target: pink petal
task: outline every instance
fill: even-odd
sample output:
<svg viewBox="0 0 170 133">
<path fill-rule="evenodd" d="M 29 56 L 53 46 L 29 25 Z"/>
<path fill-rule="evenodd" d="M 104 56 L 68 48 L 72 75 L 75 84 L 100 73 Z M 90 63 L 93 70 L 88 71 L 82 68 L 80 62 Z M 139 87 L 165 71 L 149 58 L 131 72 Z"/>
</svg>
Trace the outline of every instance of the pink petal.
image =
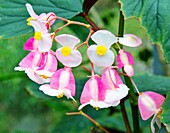
<svg viewBox="0 0 170 133">
<path fill-rule="evenodd" d="M 71 95 L 74 96 L 75 94 L 75 80 L 70 68 L 64 67 L 66 68 L 60 69 L 57 71 L 55 73 L 51 78 L 50 86 L 53 88 L 60 89 L 67 89 L 71 91 Z"/>
<path fill-rule="evenodd" d="M 71 67 L 75 67 L 81 64 L 82 60 L 82 58 L 81 53 L 77 50 L 74 49 L 72 50 L 70 55 L 68 56 L 63 56 L 61 52 L 61 49 L 63 48 L 59 48 L 56 52 L 56 56 L 59 61 L 65 66 Z"/>
<path fill-rule="evenodd" d="M 73 49 L 77 43 L 81 42 L 80 41 L 78 38 L 72 35 L 67 34 L 63 34 L 61 35 L 57 36 L 56 35 L 55 40 L 61 44 L 63 46 L 67 46 Z"/>
<path fill-rule="evenodd" d="M 124 37 L 119 37 L 119 43 L 120 43 L 126 46 L 132 47 L 136 47 L 142 44 L 142 42 L 141 38 L 137 37 L 136 35 L 130 34 L 125 34 Z"/>
<path fill-rule="evenodd" d="M 104 100 L 105 96 L 106 89 L 105 88 L 102 82 L 99 77 L 95 76 L 94 76 L 90 78 L 86 83 L 83 90 L 81 95 L 80 102 L 82 104 L 90 102 L 91 99 L 95 100 L 100 101 Z"/>
<path fill-rule="evenodd" d="M 124 70 L 129 77 L 130 75 L 130 77 L 134 75 L 134 70 L 132 65 L 125 65 L 124 68 Z"/>
<path fill-rule="evenodd" d="M 37 32 L 48 33 L 48 31 L 46 27 L 42 22 L 35 20 L 31 20 L 30 22 L 33 27 L 36 33 Z"/>
<path fill-rule="evenodd" d="M 55 21 L 55 19 L 54 19 L 56 15 L 54 14 L 56 13 L 51 12 L 47 14 L 47 19 L 48 17 L 47 21 L 49 21 L 50 21 L 50 23 L 50 27 Z M 51 22 L 50 20 L 52 20 Z"/>
<path fill-rule="evenodd" d="M 37 44 L 33 42 L 35 42 L 35 41 L 34 37 L 32 37 L 28 39 L 24 45 L 23 49 L 25 50 L 32 51 L 33 50 L 37 50 Z"/>
<path fill-rule="evenodd" d="M 36 53 L 34 52 L 30 52 L 27 56 L 23 58 L 19 64 L 19 66 L 20 66 L 24 68 L 32 68 L 34 60 Z"/>
<path fill-rule="evenodd" d="M 149 91 L 141 93 L 141 95 L 139 95 L 138 101 L 138 105 L 140 112 L 141 116 L 143 120 L 147 120 L 149 118 L 158 111 L 158 110 L 162 105 L 164 101 L 165 98 L 161 95 L 157 93 Z"/>
<path fill-rule="evenodd" d="M 120 84 L 124 84 L 123 83 L 119 75 L 115 69 L 111 68 L 107 68 L 107 70 L 106 68 L 102 75 L 102 78 L 101 79 L 104 85 L 107 89 L 113 89 L 118 88 L 119 83 Z"/>
</svg>

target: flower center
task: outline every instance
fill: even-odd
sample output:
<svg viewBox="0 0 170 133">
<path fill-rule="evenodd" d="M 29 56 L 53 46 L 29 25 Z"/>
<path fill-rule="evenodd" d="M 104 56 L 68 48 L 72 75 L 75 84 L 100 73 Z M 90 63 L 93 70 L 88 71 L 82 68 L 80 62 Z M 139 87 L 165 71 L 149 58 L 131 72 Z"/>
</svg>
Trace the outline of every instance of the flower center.
<svg viewBox="0 0 170 133">
<path fill-rule="evenodd" d="M 41 40 L 42 36 L 41 32 L 35 32 L 34 37 L 35 40 Z"/>
<path fill-rule="evenodd" d="M 99 46 L 97 46 L 96 50 L 96 54 L 100 55 L 101 56 L 105 55 L 107 51 L 107 48 L 105 46 L 101 45 Z"/>
<path fill-rule="evenodd" d="M 26 22 L 27 20 L 27 25 L 32 26 L 30 22 L 30 21 L 34 19 L 30 17 L 28 18 L 27 18 Z"/>
<path fill-rule="evenodd" d="M 56 96 L 58 98 L 62 98 L 64 94 L 62 93 Z"/>
<path fill-rule="evenodd" d="M 69 56 L 71 53 L 71 48 L 67 46 L 64 46 L 61 50 L 62 55 L 65 56 Z"/>
</svg>

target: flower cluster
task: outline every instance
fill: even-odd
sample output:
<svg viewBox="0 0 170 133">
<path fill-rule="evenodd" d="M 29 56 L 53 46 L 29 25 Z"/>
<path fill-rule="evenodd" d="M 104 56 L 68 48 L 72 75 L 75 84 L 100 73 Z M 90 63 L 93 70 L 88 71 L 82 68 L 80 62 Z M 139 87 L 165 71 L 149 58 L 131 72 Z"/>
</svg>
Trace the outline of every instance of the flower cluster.
<svg viewBox="0 0 170 133">
<path fill-rule="evenodd" d="M 108 30 L 99 30 L 95 32 L 93 30 L 93 34 L 89 34 L 89 39 L 88 37 L 85 43 L 75 46 L 80 43 L 80 39 L 72 35 L 66 34 L 56 35 L 57 31 L 50 33 L 49 30 L 54 23 L 57 17 L 54 13 L 44 13 L 37 15 L 30 4 L 26 4 L 27 11 L 31 15 L 27 20 L 27 24 L 33 27 L 35 32 L 33 37 L 29 38 L 24 45 L 24 50 L 31 51 L 20 62 L 18 67 L 15 67 L 15 70 L 24 71 L 28 76 L 31 80 L 41 85 L 38 89 L 47 95 L 52 96 L 59 98 L 65 96 L 68 98 L 70 98 L 76 102 L 74 98 L 76 91 L 75 79 L 72 70 L 76 67 L 82 64 L 82 56 L 78 49 L 85 44 L 87 44 L 87 55 L 89 59 L 89 64 L 91 64 L 91 73 L 90 77 L 84 86 L 80 99 L 81 104 L 78 109 L 81 110 L 85 105 L 90 105 L 96 109 L 102 108 L 106 108 L 116 106 L 120 103 L 120 100 L 128 95 L 129 89 L 123 82 L 119 74 L 118 69 L 123 69 L 126 74 L 123 74 L 131 78 L 134 74 L 134 68 L 133 70 L 134 61 L 133 57 L 130 53 L 123 49 L 120 45 L 131 47 L 136 47 L 142 44 L 142 40 L 138 37 L 132 34 L 126 34 L 122 37 L 117 37 Z M 161 106 L 164 100 L 164 97 L 154 92 L 144 92 L 139 94 L 138 103 L 142 119 L 146 120 L 155 114 L 151 125 L 153 133 L 154 129 L 153 123 L 160 120 L 157 117 L 161 111 Z M 62 46 L 55 51 L 51 49 L 53 41 L 57 42 Z M 101 67 L 101 75 L 98 75 L 95 73 L 94 66 Z M 64 68 L 57 69 L 58 61 L 64 65 Z M 116 45 L 118 47 L 117 56 L 112 50 Z M 96 43 L 89 46 L 88 42 L 90 38 Z M 92 29 L 88 26 L 86 26 L 91 31 Z"/>
</svg>

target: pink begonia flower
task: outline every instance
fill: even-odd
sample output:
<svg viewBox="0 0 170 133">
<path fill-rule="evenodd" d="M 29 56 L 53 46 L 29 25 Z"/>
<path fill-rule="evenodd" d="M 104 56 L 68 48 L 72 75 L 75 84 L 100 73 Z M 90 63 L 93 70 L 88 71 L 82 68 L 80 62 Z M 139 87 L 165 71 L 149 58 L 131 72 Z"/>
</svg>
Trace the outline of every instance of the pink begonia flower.
<svg viewBox="0 0 170 133">
<path fill-rule="evenodd" d="M 103 72 L 102 77 L 101 79 L 103 83 L 106 88 L 106 93 L 104 102 L 110 105 L 111 106 L 117 106 L 120 102 L 120 100 L 128 95 L 129 88 L 124 84 L 123 83 L 119 75 L 115 69 L 111 68 L 105 68 L 105 71 Z"/>
<path fill-rule="evenodd" d="M 86 83 L 82 92 L 80 99 L 80 103 L 83 104 L 77 109 L 80 110 L 85 106 L 89 104 L 98 110 L 98 108 L 107 108 L 109 105 L 104 102 L 105 97 L 106 89 L 101 80 L 97 75 L 95 75 L 91 77 Z"/>
<path fill-rule="evenodd" d="M 46 52 L 50 50 L 52 46 L 52 39 L 50 35 L 50 33 L 48 33 L 48 31 L 46 27 L 39 21 L 37 21 L 31 20 L 30 22 L 32 25 L 35 31 L 33 43 L 36 43 L 33 45 L 37 45 L 39 51 L 42 52 Z"/>
<path fill-rule="evenodd" d="M 57 96 L 59 98 L 63 97 L 64 94 L 67 98 L 70 98 L 74 100 L 75 101 L 73 97 L 74 95 L 75 97 L 75 80 L 73 75 L 71 71 L 71 68 L 67 67 L 66 67 L 58 70 L 57 70 L 51 78 L 50 81 L 50 86 L 49 84 L 45 84 L 39 87 L 41 88 L 38 88 L 46 94 L 46 95 L 53 96 Z"/>
<path fill-rule="evenodd" d="M 57 69 L 57 61 L 55 56 L 53 52 L 51 51 L 45 53 L 35 52 L 30 52 L 27 56 L 23 58 L 19 64 L 19 67 L 15 67 L 15 70 L 23 71 L 27 74 L 30 79 L 39 84 L 43 84 L 44 83 L 49 82 L 50 78 L 54 73 Z"/>
<path fill-rule="evenodd" d="M 130 53 L 125 51 L 121 49 L 122 50 L 119 50 L 116 62 L 117 62 L 118 68 L 120 69 L 124 67 L 124 71 L 126 72 L 129 77 L 130 75 L 130 77 L 134 75 L 134 68 L 133 70 L 134 61 L 133 57 Z"/>
<path fill-rule="evenodd" d="M 117 42 L 117 38 L 109 31 L 105 30 L 99 30 L 95 32 L 91 37 L 91 39 L 98 45 L 92 45 L 88 48 L 87 53 L 88 56 L 91 62 L 95 64 L 94 65 L 101 67 L 107 67 L 112 65 L 114 61 L 114 57 L 115 58 L 114 54 L 110 49 L 110 48 L 112 44 Z"/>
<path fill-rule="evenodd" d="M 159 128 L 161 127 L 161 123 L 159 118 L 157 116 L 161 111 L 161 107 L 165 99 L 165 97 L 157 93 L 150 91 L 145 91 L 147 92 L 143 92 L 139 94 L 138 103 L 138 105 L 142 119 L 145 120 L 149 119 L 153 114 L 154 116 L 151 122 L 151 129 L 153 133 L 155 133 L 154 123 L 156 122 Z"/>
<path fill-rule="evenodd" d="M 57 58 L 64 66 L 71 67 L 75 67 L 81 64 L 82 60 L 82 58 L 81 53 L 77 50 L 75 49 L 75 45 L 81 41 L 76 37 L 71 35 L 66 34 L 62 34 L 62 35 L 57 36 L 56 35 L 55 40 L 58 42 L 63 46 L 61 47 L 56 50 L 56 54 Z"/>
<path fill-rule="evenodd" d="M 123 37 L 119 37 L 119 43 L 126 46 L 132 47 L 136 47 L 142 44 L 142 42 L 141 38 L 137 37 L 136 35 L 130 34 L 127 34 L 123 35 Z"/>
<path fill-rule="evenodd" d="M 34 11 L 32 7 L 28 2 L 25 6 L 26 6 L 28 12 L 31 17 L 30 16 L 27 20 L 28 23 L 26 23 L 30 26 L 31 26 L 33 25 L 29 22 L 32 20 L 37 20 L 44 24 L 45 25 L 48 30 L 49 28 L 55 21 L 54 17 L 55 19 L 55 14 L 53 12 L 47 13 L 49 14 L 43 13 L 38 16 Z"/>
</svg>

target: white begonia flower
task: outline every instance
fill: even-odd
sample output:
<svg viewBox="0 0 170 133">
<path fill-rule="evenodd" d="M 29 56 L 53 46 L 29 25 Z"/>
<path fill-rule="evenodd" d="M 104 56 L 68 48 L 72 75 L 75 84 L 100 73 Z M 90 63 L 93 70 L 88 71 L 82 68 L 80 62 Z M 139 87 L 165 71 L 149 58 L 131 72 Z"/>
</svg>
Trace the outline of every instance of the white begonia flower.
<svg viewBox="0 0 170 133">
<path fill-rule="evenodd" d="M 61 48 L 57 49 L 56 54 L 58 60 L 64 65 L 68 67 L 75 67 L 81 64 L 82 60 L 82 58 L 81 53 L 77 50 L 75 49 L 75 45 L 81 41 L 76 37 L 72 35 L 64 34 L 60 35 L 55 37 L 57 38 L 55 38 L 57 42 L 59 42 L 62 46 Z"/>
<path fill-rule="evenodd" d="M 110 49 L 110 48 L 112 44 L 117 42 L 117 39 L 114 34 L 113 35 L 110 31 L 104 30 L 99 30 L 95 32 L 91 37 L 91 39 L 98 45 L 92 45 L 88 48 L 87 53 L 88 56 L 91 62 L 95 64 L 96 66 L 105 67 L 111 66 L 113 64 L 114 60 L 115 57 L 113 52 Z"/>
</svg>

